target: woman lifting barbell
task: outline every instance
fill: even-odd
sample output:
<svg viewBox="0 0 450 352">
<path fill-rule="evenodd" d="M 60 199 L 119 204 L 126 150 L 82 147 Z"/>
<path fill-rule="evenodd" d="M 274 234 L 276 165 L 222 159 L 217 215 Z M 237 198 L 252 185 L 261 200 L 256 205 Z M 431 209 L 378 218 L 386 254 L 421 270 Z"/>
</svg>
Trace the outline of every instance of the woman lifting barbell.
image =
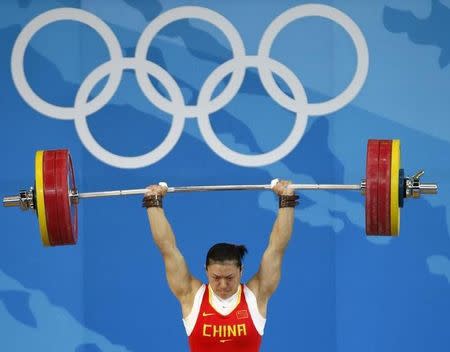
<svg viewBox="0 0 450 352">
<path fill-rule="evenodd" d="M 189 345 L 192 352 L 221 351 L 250 352 L 259 350 L 266 320 L 267 304 L 278 285 L 280 279 L 282 258 L 292 234 L 294 218 L 294 208 L 298 203 L 294 190 L 287 187 L 291 182 L 274 180 L 271 188 L 279 197 L 279 210 L 271 232 L 268 246 L 263 255 L 258 272 L 245 284 L 241 284 L 242 272 L 242 260 L 247 251 L 246 246 L 223 243 L 216 244 L 209 249 L 206 258 L 206 269 L 207 285 L 192 276 L 182 254 L 177 247 L 175 237 L 170 224 L 165 215 L 162 204 L 163 198 L 167 191 L 167 185 L 150 185 L 143 199 L 143 206 L 146 207 L 153 238 L 163 257 L 169 287 L 180 303 L 186 332 L 188 336 Z"/>
</svg>

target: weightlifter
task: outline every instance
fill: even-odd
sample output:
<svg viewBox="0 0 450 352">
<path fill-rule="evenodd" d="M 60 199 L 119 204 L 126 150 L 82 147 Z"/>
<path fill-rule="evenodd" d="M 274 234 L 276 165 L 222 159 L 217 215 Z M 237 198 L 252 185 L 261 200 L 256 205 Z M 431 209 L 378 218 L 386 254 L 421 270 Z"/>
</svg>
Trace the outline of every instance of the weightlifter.
<svg viewBox="0 0 450 352">
<path fill-rule="evenodd" d="M 258 272 L 245 284 L 241 283 L 243 267 L 242 260 L 247 251 L 246 246 L 223 243 L 218 243 L 211 247 L 207 253 L 205 266 L 206 270 L 207 285 L 192 276 L 183 256 L 177 247 L 174 234 L 164 212 L 162 204 L 167 190 L 165 185 L 150 185 L 143 199 L 143 205 L 147 211 L 153 238 L 163 257 L 169 287 L 180 303 L 185 329 L 188 336 L 189 345 L 192 352 L 222 351 L 245 352 L 259 351 L 265 324 L 268 302 L 278 285 L 280 279 L 282 259 L 292 233 L 294 218 L 294 207 L 299 203 L 293 190 L 288 188 L 289 181 L 274 181 L 272 189 L 279 197 L 279 210 L 270 235 L 269 243 L 263 255 Z"/>
</svg>

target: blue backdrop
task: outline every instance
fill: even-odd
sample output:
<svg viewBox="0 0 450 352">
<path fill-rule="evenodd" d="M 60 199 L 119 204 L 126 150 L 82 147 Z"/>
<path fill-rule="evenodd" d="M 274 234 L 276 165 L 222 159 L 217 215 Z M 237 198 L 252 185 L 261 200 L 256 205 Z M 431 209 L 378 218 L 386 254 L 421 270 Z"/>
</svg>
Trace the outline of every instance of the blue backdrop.
<svg viewBox="0 0 450 352">
<path fill-rule="evenodd" d="M 286 253 L 281 284 L 271 300 L 262 351 L 450 351 L 450 294 L 449 181 L 450 1 L 323 1 L 313 4 L 300 1 L 269 1 L 19 0 L 0 3 L 0 59 L 1 153 L 0 196 L 5 196 L 34 184 L 34 152 L 39 149 L 69 148 L 74 160 L 78 187 L 82 192 L 126 188 L 141 188 L 163 180 L 171 186 L 207 184 L 264 184 L 277 177 L 304 183 L 359 183 L 365 172 L 365 153 L 367 138 L 402 139 L 402 164 L 410 176 L 423 167 L 426 181 L 439 183 L 440 195 L 407 201 L 401 218 L 401 235 L 397 238 L 367 238 L 364 234 L 364 197 L 355 192 L 301 192 L 301 204 L 296 210 L 295 232 Z M 145 212 L 140 205 L 140 196 L 80 201 L 78 246 L 44 248 L 41 243 L 35 214 L 0 208 L 1 237 L 0 254 L 0 351 L 187 351 L 187 345 L 179 305 L 167 287 L 162 260 L 151 238 Z M 212 243 L 226 241 L 246 244 L 250 250 L 245 262 L 245 281 L 256 271 L 277 211 L 276 199 L 271 192 L 169 194 L 164 206 L 193 275 L 204 280 L 204 255 Z"/>
</svg>

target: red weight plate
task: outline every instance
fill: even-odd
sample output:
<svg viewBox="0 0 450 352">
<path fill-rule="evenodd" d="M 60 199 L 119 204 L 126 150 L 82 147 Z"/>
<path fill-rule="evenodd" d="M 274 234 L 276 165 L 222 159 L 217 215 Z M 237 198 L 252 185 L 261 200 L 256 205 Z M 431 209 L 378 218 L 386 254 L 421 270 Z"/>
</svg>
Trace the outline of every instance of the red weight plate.
<svg viewBox="0 0 450 352">
<path fill-rule="evenodd" d="M 391 172 L 391 162 L 392 140 L 380 140 L 379 145 L 379 164 L 378 171 L 379 175 L 378 180 L 378 234 L 381 235 L 385 235 L 389 236 L 391 233 L 390 208 L 390 194 Z"/>
<path fill-rule="evenodd" d="M 73 227 L 70 208 L 69 187 L 68 177 L 69 179 L 68 166 L 68 150 L 57 150 L 55 159 L 56 173 L 56 188 L 59 220 L 58 222 L 60 233 L 62 236 L 62 244 L 74 244 L 72 231 Z"/>
<path fill-rule="evenodd" d="M 70 208 L 71 212 L 72 226 L 72 237 L 73 243 L 77 243 L 78 237 L 78 218 L 77 203 L 75 202 L 71 202 L 71 206 Z M 68 153 L 68 175 L 69 191 L 76 191 L 75 175 L 73 167 L 72 159 L 71 158 L 70 153 Z"/>
<path fill-rule="evenodd" d="M 366 229 L 366 235 L 376 235 L 378 232 L 378 197 L 379 157 L 379 140 L 369 140 L 367 146 L 366 171 L 366 184 L 365 197 Z"/>
<path fill-rule="evenodd" d="M 43 151 L 43 179 L 45 207 L 45 212 L 49 241 L 51 246 L 56 246 L 61 244 L 61 241 L 58 224 L 58 219 L 56 191 L 55 168 L 55 151 Z"/>
</svg>

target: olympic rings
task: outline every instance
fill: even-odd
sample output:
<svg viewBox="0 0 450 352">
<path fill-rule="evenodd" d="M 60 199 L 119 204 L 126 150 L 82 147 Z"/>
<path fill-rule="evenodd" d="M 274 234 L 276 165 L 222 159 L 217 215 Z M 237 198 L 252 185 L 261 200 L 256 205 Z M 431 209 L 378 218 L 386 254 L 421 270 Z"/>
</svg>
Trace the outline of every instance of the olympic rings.
<svg viewBox="0 0 450 352">
<path fill-rule="evenodd" d="M 177 143 L 183 131 L 185 119 L 191 117 L 197 118 L 202 136 L 210 148 L 222 158 L 237 165 L 252 167 L 262 166 L 276 162 L 291 152 L 300 141 L 304 133 L 308 115 L 317 116 L 335 112 L 351 102 L 361 89 L 366 79 L 369 64 L 367 43 L 360 29 L 350 17 L 335 8 L 325 5 L 310 4 L 293 7 L 280 15 L 266 28 L 260 43 L 257 56 L 247 55 L 241 36 L 234 26 L 223 16 L 212 10 L 195 6 L 185 6 L 172 9 L 156 17 L 144 30 L 138 41 L 135 58 L 123 57 L 119 41 L 109 26 L 96 16 L 84 10 L 72 8 L 62 8 L 48 11 L 36 17 L 23 28 L 14 44 L 11 63 L 12 76 L 18 92 L 31 107 L 49 117 L 68 120 L 73 119 L 80 139 L 87 149 L 100 160 L 112 166 L 123 168 L 138 168 L 153 164 L 165 157 Z M 324 17 L 339 24 L 350 36 L 356 48 L 357 65 L 352 82 L 337 96 L 322 103 L 308 103 L 305 91 L 297 76 L 283 64 L 269 57 L 271 46 L 279 32 L 294 20 L 312 16 Z M 111 59 L 93 70 L 81 84 L 76 95 L 74 107 L 62 107 L 44 101 L 31 88 L 26 77 L 24 67 L 24 56 L 28 45 L 35 33 L 47 25 L 61 20 L 71 20 L 86 24 L 97 32 L 105 42 Z M 262 84 L 270 96 L 280 105 L 297 114 L 292 130 L 286 140 L 273 150 L 262 154 L 251 155 L 238 153 L 225 146 L 214 133 L 209 120 L 211 114 L 221 109 L 233 99 L 243 83 L 247 66 L 257 68 Z M 135 70 L 137 81 L 144 94 L 153 105 L 172 116 L 172 124 L 168 134 L 157 148 L 140 156 L 127 157 L 114 154 L 100 146 L 89 130 L 86 118 L 99 110 L 109 102 L 117 90 L 125 69 Z M 207 78 L 200 89 L 196 105 L 186 105 L 180 88 L 175 80 L 165 69 L 153 62 L 147 60 L 147 53 L 153 40 L 160 30 L 174 21 L 190 18 L 199 19 L 213 24 L 223 33 L 230 43 L 233 58 L 217 67 Z M 148 78 L 149 74 L 161 82 L 169 94 L 170 100 L 159 93 Z M 88 100 L 89 94 L 97 83 L 109 75 L 106 85 L 94 99 Z M 293 98 L 286 95 L 275 83 L 273 73 L 277 74 L 290 88 Z M 222 92 L 212 100 L 214 89 L 229 73 L 232 77 Z"/>
</svg>

